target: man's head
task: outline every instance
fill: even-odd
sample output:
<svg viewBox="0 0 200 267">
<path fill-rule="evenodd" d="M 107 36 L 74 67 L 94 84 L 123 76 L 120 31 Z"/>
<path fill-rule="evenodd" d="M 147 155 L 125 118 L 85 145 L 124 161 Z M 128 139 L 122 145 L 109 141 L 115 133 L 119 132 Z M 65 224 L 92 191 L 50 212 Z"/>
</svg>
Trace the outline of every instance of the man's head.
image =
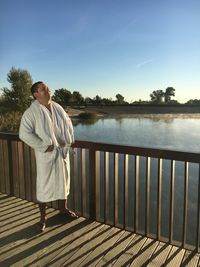
<svg viewBox="0 0 200 267">
<path fill-rule="evenodd" d="M 39 82 L 34 83 L 31 88 L 31 92 L 34 98 L 35 99 L 39 101 L 40 102 L 49 101 L 51 98 L 51 93 L 49 89 L 42 81 L 37 81 Z"/>
</svg>

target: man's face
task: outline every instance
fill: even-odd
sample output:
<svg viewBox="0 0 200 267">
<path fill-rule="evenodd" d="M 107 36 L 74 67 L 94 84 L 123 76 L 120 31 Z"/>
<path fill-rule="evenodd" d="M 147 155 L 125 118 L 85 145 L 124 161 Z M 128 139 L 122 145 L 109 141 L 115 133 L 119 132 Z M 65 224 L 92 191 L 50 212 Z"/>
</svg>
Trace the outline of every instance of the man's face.
<svg viewBox="0 0 200 267">
<path fill-rule="evenodd" d="M 45 101 L 43 100 L 47 101 L 51 99 L 51 93 L 48 87 L 48 86 L 43 83 L 42 83 L 40 84 L 39 84 L 37 92 L 34 93 L 35 96 L 37 100 L 38 100 Z"/>
</svg>

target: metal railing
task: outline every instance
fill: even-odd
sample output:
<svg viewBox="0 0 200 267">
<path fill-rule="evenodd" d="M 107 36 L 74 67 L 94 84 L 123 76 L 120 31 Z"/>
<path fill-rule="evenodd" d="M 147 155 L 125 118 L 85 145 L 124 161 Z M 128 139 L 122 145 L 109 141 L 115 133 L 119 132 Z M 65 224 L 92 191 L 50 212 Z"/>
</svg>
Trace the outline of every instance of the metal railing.
<svg viewBox="0 0 200 267">
<path fill-rule="evenodd" d="M 91 142 L 81 141 L 77 141 L 73 146 L 74 152 L 71 156 L 71 170 L 72 174 L 70 200 L 71 207 L 80 215 L 109 224 L 172 244 L 185 248 L 199 251 L 200 223 L 200 155 L 196 153 L 192 153 L 158 149 L 147 148 Z M 19 140 L 18 135 L 4 133 L 0 133 L 0 191 L 9 194 L 31 201 L 36 201 L 35 186 L 35 179 L 36 173 L 35 164 L 34 151 L 25 144 Z M 60 201 L 54 201 L 51 206 L 59 209 L 61 204 Z"/>
</svg>

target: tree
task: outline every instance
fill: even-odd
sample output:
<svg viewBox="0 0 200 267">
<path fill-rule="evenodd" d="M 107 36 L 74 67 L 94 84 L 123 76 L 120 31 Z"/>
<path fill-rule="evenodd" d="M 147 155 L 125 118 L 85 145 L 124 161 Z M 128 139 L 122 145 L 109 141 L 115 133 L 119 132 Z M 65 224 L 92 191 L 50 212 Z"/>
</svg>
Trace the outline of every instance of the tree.
<svg viewBox="0 0 200 267">
<path fill-rule="evenodd" d="M 121 94 L 117 94 L 116 97 L 118 105 L 119 104 L 123 104 L 124 102 L 124 98 Z"/>
<path fill-rule="evenodd" d="M 69 105 L 72 101 L 72 94 L 69 90 L 63 88 L 55 90 L 54 94 L 52 98 L 55 101 L 62 105 Z"/>
<path fill-rule="evenodd" d="M 98 105 L 100 105 L 102 100 L 102 98 L 98 95 L 97 95 L 93 98 L 93 102 Z"/>
<path fill-rule="evenodd" d="M 4 100 L 4 105 L 6 105 L 9 109 L 13 109 L 22 112 L 30 105 L 31 99 L 31 93 L 30 89 L 32 85 L 32 78 L 30 74 L 27 70 L 19 69 L 12 67 L 10 71 L 7 75 L 7 79 L 9 83 L 11 83 L 11 89 L 5 88 L 2 89 L 3 93 L 2 96 Z"/>
<path fill-rule="evenodd" d="M 82 95 L 77 91 L 73 91 L 72 98 L 73 98 L 73 102 L 77 104 L 83 104 L 84 103 L 84 99 Z"/>
<path fill-rule="evenodd" d="M 171 97 L 174 96 L 175 96 L 175 89 L 172 87 L 167 87 L 164 94 L 165 103 L 169 103 L 171 101 Z"/>
<path fill-rule="evenodd" d="M 190 100 L 186 102 L 186 104 L 199 105 L 200 105 L 200 99 L 190 99 Z"/>
<path fill-rule="evenodd" d="M 151 101 L 155 103 L 162 103 L 163 102 L 164 92 L 161 90 L 155 90 L 157 91 L 153 91 L 150 95 Z"/>
</svg>

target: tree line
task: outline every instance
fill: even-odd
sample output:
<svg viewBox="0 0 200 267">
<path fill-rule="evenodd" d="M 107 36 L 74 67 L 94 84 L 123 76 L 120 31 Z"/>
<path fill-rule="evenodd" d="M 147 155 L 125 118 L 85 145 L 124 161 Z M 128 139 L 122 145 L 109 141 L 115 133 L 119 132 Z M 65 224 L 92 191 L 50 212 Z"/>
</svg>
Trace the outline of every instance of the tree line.
<svg viewBox="0 0 200 267">
<path fill-rule="evenodd" d="M 54 100 L 63 106 L 98 105 L 120 105 L 143 104 L 179 104 L 177 100 L 171 98 L 175 96 L 175 89 L 172 87 L 167 87 L 165 91 L 161 90 L 157 90 L 153 91 L 150 95 L 150 101 L 141 101 L 143 100 L 135 101 L 130 103 L 125 100 L 124 96 L 118 93 L 116 95 L 114 100 L 111 98 L 103 98 L 98 95 L 92 98 L 88 97 L 83 97 L 79 91 L 71 91 L 64 88 L 56 89 L 53 94 L 52 99 Z M 5 111 L 12 110 L 23 112 L 30 104 L 32 100 L 30 89 L 33 83 L 33 80 L 30 73 L 26 70 L 21 69 L 12 67 L 7 75 L 7 79 L 10 84 L 10 88 L 5 87 L 1 88 L 0 103 L 1 111 Z M 196 99 L 190 99 L 186 104 L 200 104 L 200 100 Z"/>
</svg>

